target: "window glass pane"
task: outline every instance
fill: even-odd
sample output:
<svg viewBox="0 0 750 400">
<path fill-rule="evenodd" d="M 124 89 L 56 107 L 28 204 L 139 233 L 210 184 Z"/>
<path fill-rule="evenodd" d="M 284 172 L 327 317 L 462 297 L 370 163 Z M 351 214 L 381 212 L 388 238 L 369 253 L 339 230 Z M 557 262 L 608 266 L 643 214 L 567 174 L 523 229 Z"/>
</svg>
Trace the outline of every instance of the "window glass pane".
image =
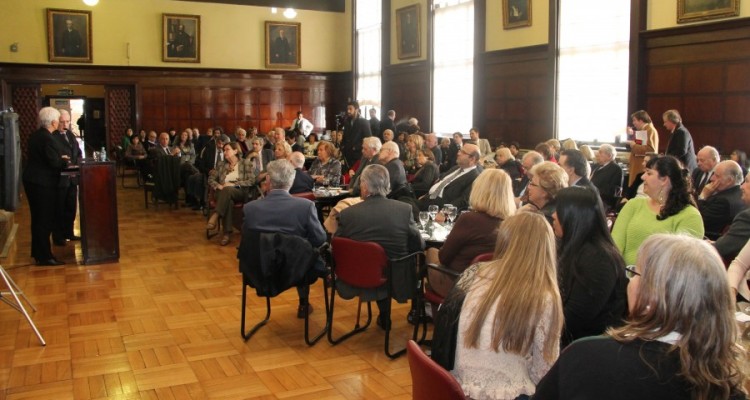
<svg viewBox="0 0 750 400">
<path fill-rule="evenodd" d="M 369 119 L 368 110 L 373 107 L 377 108 L 380 115 L 381 99 L 381 69 L 382 65 L 381 56 L 381 2 L 373 0 L 357 0 L 356 25 L 356 47 L 357 51 L 356 80 L 356 98 L 359 102 L 362 110 L 362 116 Z"/>
</svg>

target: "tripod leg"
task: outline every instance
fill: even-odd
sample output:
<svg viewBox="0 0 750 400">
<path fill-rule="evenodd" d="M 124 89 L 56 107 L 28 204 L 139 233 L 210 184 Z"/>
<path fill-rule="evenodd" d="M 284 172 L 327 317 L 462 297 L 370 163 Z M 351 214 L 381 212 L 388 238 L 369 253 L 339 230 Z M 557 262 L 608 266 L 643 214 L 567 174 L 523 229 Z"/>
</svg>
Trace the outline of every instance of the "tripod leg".
<svg viewBox="0 0 750 400">
<path fill-rule="evenodd" d="M 46 347 L 46 343 L 41 334 L 34 323 L 24 307 L 20 299 L 16 293 L 16 288 L 15 284 L 2 266 L 0 266 L 0 275 L 8 287 L 9 288 L 9 292 L 13 297 L 18 305 L 19 311 L 23 314 L 35 333 L 42 345 Z M 25 297 L 26 296 L 22 294 Z"/>
</svg>

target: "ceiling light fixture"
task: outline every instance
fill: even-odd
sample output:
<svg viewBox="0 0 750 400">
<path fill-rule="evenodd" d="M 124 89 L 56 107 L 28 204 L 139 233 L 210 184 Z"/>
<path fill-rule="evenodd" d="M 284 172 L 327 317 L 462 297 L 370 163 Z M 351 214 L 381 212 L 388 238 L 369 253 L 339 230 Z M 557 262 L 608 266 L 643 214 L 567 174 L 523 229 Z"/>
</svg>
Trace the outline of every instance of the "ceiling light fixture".
<svg viewBox="0 0 750 400">
<path fill-rule="evenodd" d="M 283 15 L 287 18 L 289 19 L 293 19 L 296 17 L 297 13 L 293 8 L 288 8 L 284 11 Z"/>
<path fill-rule="evenodd" d="M 89 6 L 94 6 L 98 4 L 99 0 L 83 0 L 84 3 Z"/>
</svg>

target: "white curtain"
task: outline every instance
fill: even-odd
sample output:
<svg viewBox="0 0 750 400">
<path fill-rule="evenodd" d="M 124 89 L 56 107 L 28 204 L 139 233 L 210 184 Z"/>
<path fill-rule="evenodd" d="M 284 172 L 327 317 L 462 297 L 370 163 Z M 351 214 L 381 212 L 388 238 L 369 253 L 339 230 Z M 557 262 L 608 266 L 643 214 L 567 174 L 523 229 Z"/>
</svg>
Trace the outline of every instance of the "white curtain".
<svg viewBox="0 0 750 400">
<path fill-rule="evenodd" d="M 368 110 L 373 107 L 378 108 L 378 115 L 381 115 L 381 36 L 381 1 L 371 0 L 357 0 L 356 21 L 356 40 L 357 62 L 356 71 L 357 89 L 356 98 L 359 102 L 365 118 L 369 119 Z"/>
<path fill-rule="evenodd" d="M 440 134 L 446 134 L 458 131 L 467 134 L 472 125 L 473 117 L 473 74 L 474 52 L 474 0 L 445 0 L 436 1 L 434 15 L 434 64 L 433 87 L 433 131 Z"/>
<path fill-rule="evenodd" d="M 629 112 L 627 108 L 628 94 L 629 43 L 630 27 L 630 0 L 567 0 L 561 1 L 559 26 L 560 32 L 558 75 L 558 122 L 557 137 L 561 139 L 570 138 L 582 141 L 614 142 L 617 136 L 624 134 Z"/>
</svg>

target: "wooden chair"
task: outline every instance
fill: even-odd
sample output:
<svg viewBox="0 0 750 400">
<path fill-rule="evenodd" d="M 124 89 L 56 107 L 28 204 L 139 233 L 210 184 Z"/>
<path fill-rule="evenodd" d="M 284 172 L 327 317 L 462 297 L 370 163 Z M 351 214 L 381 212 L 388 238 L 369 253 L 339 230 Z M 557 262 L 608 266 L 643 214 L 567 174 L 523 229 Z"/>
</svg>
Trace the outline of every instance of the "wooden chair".
<svg viewBox="0 0 750 400">
<path fill-rule="evenodd" d="M 305 327 L 304 336 L 305 342 L 309 347 L 316 343 L 329 331 L 330 321 L 329 317 L 328 278 L 328 270 L 322 278 L 320 272 L 315 270 L 315 264 L 319 258 L 320 250 L 312 247 L 308 241 L 298 236 L 270 232 L 251 231 L 244 233 L 238 252 L 239 266 L 243 279 L 241 322 L 241 335 L 246 342 L 262 327 L 269 321 L 271 312 L 271 298 L 292 287 L 302 284 L 309 284 L 321 276 L 324 288 L 325 314 L 325 327 L 314 337 L 310 339 L 309 324 L 309 313 L 305 317 Z M 250 329 L 246 331 L 247 287 L 255 288 L 257 296 L 266 297 L 266 313 L 264 318 Z M 269 254 L 273 255 L 272 259 L 263 256 Z"/>
<path fill-rule="evenodd" d="M 424 353 L 416 342 L 410 340 L 407 344 L 407 351 L 409 364 L 412 380 L 412 398 L 415 400 L 460 400 L 467 399 L 460 385 L 452 375 Z"/>
<path fill-rule="evenodd" d="M 388 294 L 386 300 L 391 301 L 393 297 L 393 268 L 394 264 L 411 259 L 415 260 L 414 266 L 410 269 L 414 272 L 414 290 L 411 300 L 416 302 L 416 309 L 421 310 L 419 315 L 423 330 L 419 343 L 425 340 L 427 327 L 425 318 L 421 318 L 424 311 L 421 293 L 421 280 L 416 278 L 420 256 L 424 256 L 422 252 L 416 252 L 398 259 L 389 260 L 382 246 L 374 242 L 363 242 L 340 237 L 334 237 L 331 244 L 333 257 L 332 268 L 332 285 L 329 318 L 329 325 L 332 325 L 335 309 L 336 286 L 340 281 L 350 286 L 366 290 L 378 288 L 386 285 Z M 362 326 L 361 321 L 362 301 L 360 297 L 354 328 L 338 338 L 333 337 L 332 330 L 328 330 L 328 339 L 331 344 L 336 345 L 356 334 L 362 332 L 368 328 L 372 320 L 372 307 L 371 302 L 367 301 L 367 319 Z M 390 323 L 385 323 L 384 353 L 390 358 L 397 358 L 405 353 L 406 348 L 394 352 L 390 351 L 390 336 L 391 328 Z M 420 324 L 414 324 L 412 339 L 417 340 Z"/>
</svg>

